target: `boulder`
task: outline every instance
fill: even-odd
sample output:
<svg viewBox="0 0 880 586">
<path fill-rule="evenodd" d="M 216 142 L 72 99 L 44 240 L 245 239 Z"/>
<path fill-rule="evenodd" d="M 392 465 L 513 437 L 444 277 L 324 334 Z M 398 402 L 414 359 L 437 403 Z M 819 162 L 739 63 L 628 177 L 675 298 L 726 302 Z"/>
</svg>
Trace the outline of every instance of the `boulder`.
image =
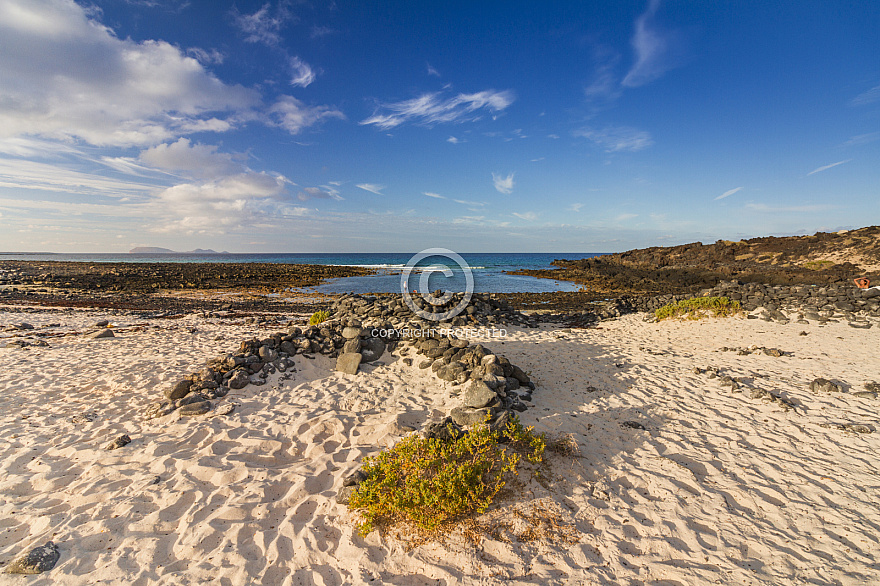
<svg viewBox="0 0 880 586">
<path fill-rule="evenodd" d="M 464 407 L 473 408 L 477 409 L 485 407 L 497 398 L 497 393 L 483 381 L 473 381 L 464 394 Z"/>
<path fill-rule="evenodd" d="M 491 409 L 485 408 L 456 407 L 452 409 L 450 416 L 455 424 L 459 426 L 466 427 L 472 426 L 486 421 L 487 417 L 491 415 Z"/>
<path fill-rule="evenodd" d="M 337 359 L 336 370 L 346 374 L 356 374 L 362 361 L 363 357 L 361 353 L 342 353 Z"/>
<path fill-rule="evenodd" d="M 377 338 L 368 338 L 363 341 L 361 350 L 362 360 L 364 362 L 372 362 L 379 359 L 385 351 L 385 343 L 381 340 Z"/>
</svg>

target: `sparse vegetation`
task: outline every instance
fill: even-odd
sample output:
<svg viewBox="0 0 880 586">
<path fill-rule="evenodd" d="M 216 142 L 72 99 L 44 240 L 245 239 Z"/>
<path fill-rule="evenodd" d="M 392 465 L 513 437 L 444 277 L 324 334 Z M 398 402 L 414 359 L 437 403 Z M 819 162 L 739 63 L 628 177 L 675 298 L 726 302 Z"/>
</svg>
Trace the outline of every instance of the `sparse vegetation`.
<svg viewBox="0 0 880 586">
<path fill-rule="evenodd" d="M 329 319 L 329 312 L 325 310 L 319 310 L 312 314 L 309 321 L 309 325 L 317 325 Z"/>
<path fill-rule="evenodd" d="M 546 445 L 545 434 L 534 434 L 531 427 L 524 428 L 515 416 L 502 431 L 492 431 L 487 423 L 475 426 L 469 432 L 449 440 L 426 439 L 414 434 L 373 457 L 366 458 L 363 469 L 366 477 L 351 498 L 349 507 L 362 515 L 357 528 L 364 536 L 375 528 L 384 529 L 401 524 L 421 535 L 431 535 L 473 514 L 484 513 L 503 486 L 509 474 L 516 474 L 522 459 L 532 463 L 542 462 Z"/>
<path fill-rule="evenodd" d="M 743 311 L 738 301 L 733 301 L 726 297 L 698 297 L 663 306 L 655 311 L 655 316 L 658 321 L 663 319 L 674 318 L 697 320 L 706 317 L 727 317 Z"/>
<path fill-rule="evenodd" d="M 833 261 L 827 260 L 817 260 L 815 261 L 808 261 L 803 263 L 802 266 L 808 269 L 813 270 L 821 270 L 829 268 L 835 264 Z"/>
</svg>

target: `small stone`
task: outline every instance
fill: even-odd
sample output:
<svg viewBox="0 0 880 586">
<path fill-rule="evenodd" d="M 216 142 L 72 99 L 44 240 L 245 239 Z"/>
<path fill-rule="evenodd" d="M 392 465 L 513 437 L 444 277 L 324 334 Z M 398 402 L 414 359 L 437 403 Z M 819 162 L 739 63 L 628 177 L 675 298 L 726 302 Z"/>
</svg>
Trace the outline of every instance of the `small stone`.
<svg viewBox="0 0 880 586">
<path fill-rule="evenodd" d="M 352 375 L 357 373 L 363 357 L 361 353 L 342 353 L 337 359 L 336 370 L 343 373 Z"/>
<path fill-rule="evenodd" d="M 131 438 L 127 434 L 123 434 L 116 438 L 105 446 L 105 450 L 112 450 L 120 448 L 125 446 L 131 443 Z"/>
<path fill-rule="evenodd" d="M 202 400 L 185 405 L 180 408 L 178 412 L 181 417 L 187 417 L 203 415 L 207 413 L 211 410 L 211 402 L 207 400 Z"/>
<path fill-rule="evenodd" d="M 362 331 L 360 327 L 354 327 L 348 326 L 343 329 L 342 334 L 343 338 L 348 340 L 355 339 L 361 336 Z"/>
<path fill-rule="evenodd" d="M 878 382 L 869 382 L 865 383 L 864 387 L 867 391 L 874 392 L 880 392 L 880 384 L 876 383 Z"/>
<path fill-rule="evenodd" d="M 828 392 L 841 392 L 842 388 L 838 385 L 824 378 L 817 378 L 812 381 L 809 386 L 810 390 L 816 393 L 821 391 Z"/>
<path fill-rule="evenodd" d="M 5 572 L 11 574 L 38 574 L 51 570 L 55 565 L 60 557 L 60 553 L 57 547 L 52 541 L 48 541 L 45 545 L 33 548 L 29 552 L 10 563 Z"/>
<path fill-rule="evenodd" d="M 362 343 L 360 338 L 353 338 L 355 339 L 350 339 L 345 342 L 342 349 L 342 353 L 359 353 L 362 347 Z"/>
<path fill-rule="evenodd" d="M 98 339 L 111 338 L 116 337 L 111 329 L 103 329 L 96 331 L 92 332 L 82 335 L 86 339 Z"/>
<path fill-rule="evenodd" d="M 236 370 L 232 377 L 229 380 L 227 384 L 230 389 L 241 389 L 248 385 L 249 381 L 249 378 L 247 374 L 244 370 Z"/>
<path fill-rule="evenodd" d="M 186 396 L 190 392 L 192 385 L 192 381 L 185 379 L 183 379 L 174 384 L 173 386 L 165 391 L 165 395 L 168 399 L 173 400 L 180 399 Z"/>
<path fill-rule="evenodd" d="M 852 393 L 852 396 L 859 398 L 873 399 L 877 398 L 877 393 L 870 391 L 857 391 Z"/>
<path fill-rule="evenodd" d="M 264 345 L 259 348 L 259 353 L 260 359 L 264 362 L 268 363 L 277 360 L 279 356 L 277 351 L 269 347 Z"/>
<path fill-rule="evenodd" d="M 236 407 L 236 403 L 224 402 L 215 409 L 212 416 L 218 416 L 229 415 L 234 411 Z"/>
<path fill-rule="evenodd" d="M 366 473 L 363 470 L 359 468 L 343 480 L 343 487 L 354 486 L 361 484 L 367 477 Z"/>
<path fill-rule="evenodd" d="M 623 427 L 631 429 L 640 430 L 645 430 L 647 429 L 644 425 L 639 422 L 635 421 L 624 421 L 619 424 Z"/>
<path fill-rule="evenodd" d="M 456 439 L 465 433 L 461 426 L 451 417 L 446 417 L 443 421 L 428 423 L 422 431 L 422 436 L 426 439 L 435 439 L 444 440 Z M 485 418 L 485 414 L 482 416 Z"/>
<path fill-rule="evenodd" d="M 349 486 L 345 486 L 341 488 L 336 497 L 337 503 L 345 505 L 349 505 L 351 497 L 353 496 L 356 491 L 358 487 L 354 485 Z"/>
</svg>

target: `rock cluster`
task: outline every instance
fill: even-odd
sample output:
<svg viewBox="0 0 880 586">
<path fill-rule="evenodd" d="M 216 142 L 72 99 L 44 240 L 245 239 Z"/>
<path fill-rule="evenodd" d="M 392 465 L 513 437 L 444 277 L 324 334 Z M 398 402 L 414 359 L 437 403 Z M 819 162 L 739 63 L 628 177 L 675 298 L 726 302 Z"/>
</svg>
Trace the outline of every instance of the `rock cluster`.
<svg viewBox="0 0 880 586">
<path fill-rule="evenodd" d="M 469 302 L 460 314 L 438 322 L 423 318 L 414 313 L 401 294 L 363 295 L 352 294 L 340 297 L 332 306 L 330 311 L 333 318 L 340 321 L 353 318 L 363 320 L 367 318 L 384 321 L 399 329 L 406 324 L 419 328 L 428 327 L 458 327 L 504 325 L 515 324 L 525 327 L 537 327 L 537 321 L 534 317 L 526 316 L 509 306 L 506 300 L 494 294 L 474 293 Z M 419 309 L 428 313 L 441 314 L 454 308 L 462 301 L 463 293 L 454 293 L 445 304 L 434 306 L 419 294 L 412 294 L 411 301 Z M 439 298 L 441 292 L 437 291 L 433 294 Z"/>
<path fill-rule="evenodd" d="M 756 283 L 741 283 L 737 281 L 721 281 L 715 287 L 701 291 L 697 296 L 721 296 L 740 302 L 744 310 L 751 312 L 764 307 L 767 319 L 789 322 L 789 318 L 783 311 L 800 314 L 799 319 L 803 320 L 824 321 L 836 315 L 844 317 L 854 315 L 880 317 L 880 288 L 859 289 L 850 283 L 837 283 L 826 285 L 806 285 L 774 286 Z M 691 295 L 667 295 L 652 298 L 634 299 L 629 301 L 641 311 L 653 311 L 667 304 L 695 297 Z"/>
<path fill-rule="evenodd" d="M 176 411 L 181 416 L 195 416 L 218 412 L 212 402 L 248 385 L 264 386 L 269 375 L 294 369 L 293 356 L 319 354 L 337 358 L 336 370 L 348 374 L 357 374 L 362 364 L 373 363 L 402 344 L 401 355 L 407 354 L 411 345 L 425 358 L 418 366 L 431 369 L 436 376 L 457 386 L 469 383 L 462 395 L 463 404 L 451 412 L 452 421 L 464 427 L 490 418 L 493 426 L 504 427 L 512 411 L 524 411 L 535 386 L 521 369 L 480 345 L 469 346 L 468 342 L 447 331 L 453 328 L 483 325 L 494 327 L 513 323 L 527 327 L 536 327 L 535 321 L 510 308 L 504 301 L 485 294 L 475 294 L 460 315 L 445 322 L 437 322 L 419 317 L 408 307 L 401 295 L 364 296 L 348 295 L 338 298 L 329 311 L 330 319 L 320 324 L 304 327 L 292 326 L 285 332 L 275 333 L 265 338 L 242 341 L 237 353 L 208 360 L 205 368 L 179 380 L 165 389 L 165 400 L 153 403 L 143 412 L 146 419 L 164 416 Z M 404 358 L 404 363 L 412 366 L 412 358 Z M 454 306 L 458 297 L 453 296 L 449 303 Z M 414 302 L 425 304 L 417 295 Z"/>
</svg>

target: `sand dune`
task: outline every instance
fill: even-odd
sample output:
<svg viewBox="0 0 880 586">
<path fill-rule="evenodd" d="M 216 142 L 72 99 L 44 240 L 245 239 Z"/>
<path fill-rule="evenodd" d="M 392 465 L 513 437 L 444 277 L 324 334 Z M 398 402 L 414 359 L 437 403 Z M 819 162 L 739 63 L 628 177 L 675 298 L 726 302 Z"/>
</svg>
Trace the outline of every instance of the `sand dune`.
<svg viewBox="0 0 880 586">
<path fill-rule="evenodd" d="M 333 372 L 330 359 L 296 357 L 296 371 L 274 374 L 267 385 L 234 391 L 224 400 L 237 405 L 231 414 L 181 419 L 175 414 L 144 422 L 139 413 L 172 382 L 261 331 L 254 325 L 190 316 L 176 320 L 86 311 L 0 312 L 0 326 L 28 321 L 36 330 L 4 333 L 6 337 L 38 332 L 80 332 L 103 318 L 117 324 L 115 339 L 84 340 L 80 335 L 45 338 L 51 346 L 0 349 L 0 564 L 51 538 L 62 553 L 53 571 L 29 578 L 0 574 L 0 582 L 14 584 L 353 584 L 870 584 L 880 579 L 877 557 L 880 516 L 877 458 L 880 433 L 855 433 L 834 427 L 852 422 L 878 430 L 878 400 L 853 396 L 866 381 L 880 380 L 880 327 L 854 330 L 845 323 L 789 325 L 742 319 L 647 323 L 635 314 L 588 330 L 510 329 L 508 338 L 484 342 L 530 373 L 538 388 L 522 422 L 554 434 L 574 434 L 580 458 L 555 457 L 543 483 L 521 479 L 484 521 L 515 520 L 474 547 L 458 537 L 413 548 L 374 532 L 364 539 L 354 532 L 349 511 L 334 500 L 338 489 L 360 460 L 456 405 L 451 386 L 391 355 L 354 377 Z M 784 357 L 719 351 L 720 347 L 753 345 L 785 349 Z M 843 383 L 845 393 L 814 394 L 807 386 L 817 376 Z M 543 527 L 545 539 L 529 540 L 528 529 L 542 510 L 561 530 Z M 750 396 L 755 388 L 773 391 L 796 405 L 792 411 Z M 712 367 L 743 382 L 735 391 L 693 368 Z M 130 445 L 108 452 L 103 445 L 124 432 L 132 438 Z"/>
</svg>

